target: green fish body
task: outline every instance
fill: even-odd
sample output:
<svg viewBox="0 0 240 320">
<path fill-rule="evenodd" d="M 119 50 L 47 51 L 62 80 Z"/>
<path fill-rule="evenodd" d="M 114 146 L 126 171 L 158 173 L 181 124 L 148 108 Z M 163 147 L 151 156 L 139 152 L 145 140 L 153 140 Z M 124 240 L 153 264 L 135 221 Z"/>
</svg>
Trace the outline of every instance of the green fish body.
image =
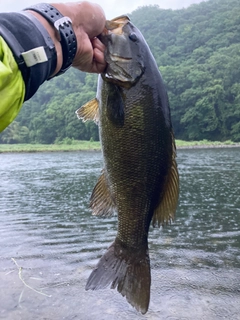
<svg viewBox="0 0 240 320">
<path fill-rule="evenodd" d="M 148 233 L 151 220 L 154 226 L 159 226 L 172 220 L 177 207 L 179 188 L 179 181 L 176 160 L 176 152 L 167 93 L 159 70 L 148 46 L 140 32 L 126 17 L 120 17 L 108 22 L 107 27 L 108 31 L 100 38 L 106 44 L 106 59 L 108 66 L 105 73 L 99 76 L 97 97 L 85 105 L 77 111 L 78 117 L 87 120 L 91 119 L 98 122 L 104 162 L 103 171 L 92 193 L 90 206 L 94 215 L 108 216 L 115 210 L 118 215 L 118 229 L 116 239 L 94 269 L 87 282 L 86 289 L 94 290 L 107 287 L 116 288 L 128 301 L 134 307 L 143 314 L 147 312 L 149 304 L 151 279 L 150 272 L 150 263 L 148 251 Z"/>
</svg>

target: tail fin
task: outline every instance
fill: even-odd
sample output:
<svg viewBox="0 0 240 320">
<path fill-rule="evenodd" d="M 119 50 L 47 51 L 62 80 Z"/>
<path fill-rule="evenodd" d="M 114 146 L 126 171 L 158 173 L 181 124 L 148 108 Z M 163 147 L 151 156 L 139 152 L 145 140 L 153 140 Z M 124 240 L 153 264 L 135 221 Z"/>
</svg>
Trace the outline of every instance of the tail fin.
<svg viewBox="0 0 240 320">
<path fill-rule="evenodd" d="M 128 249 L 124 248 L 117 238 L 114 243 L 110 246 L 108 250 L 102 257 L 88 279 L 86 286 L 86 290 L 96 290 L 105 288 L 111 284 L 111 288 L 114 289 L 117 287 L 117 289 L 122 295 L 126 297 L 127 301 L 140 312 L 143 314 L 147 313 L 150 297 L 150 287 L 151 281 L 149 256 L 147 248 L 141 251 L 133 250 L 129 251 Z"/>
</svg>

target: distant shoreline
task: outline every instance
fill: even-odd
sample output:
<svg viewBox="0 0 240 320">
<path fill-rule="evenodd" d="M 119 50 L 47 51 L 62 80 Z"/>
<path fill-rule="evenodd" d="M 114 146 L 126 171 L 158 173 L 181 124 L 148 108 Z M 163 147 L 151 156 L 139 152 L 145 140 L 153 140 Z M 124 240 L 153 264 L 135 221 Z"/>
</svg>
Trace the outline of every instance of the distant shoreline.
<svg viewBox="0 0 240 320">
<path fill-rule="evenodd" d="M 18 153 L 23 152 L 27 153 L 27 152 L 31 153 L 40 152 L 57 152 L 88 151 L 101 151 L 100 142 L 80 141 L 73 141 L 72 144 L 53 144 L 49 145 L 39 144 L 0 144 L 0 153 Z M 188 141 L 176 140 L 177 149 L 195 149 L 218 148 L 233 148 L 240 147 L 240 143 L 234 143 L 230 141 L 222 142 L 204 141 L 206 140 L 200 141 Z"/>
<path fill-rule="evenodd" d="M 217 148 L 215 149 L 220 148 L 218 149 L 223 148 L 240 148 L 240 144 L 231 144 L 233 145 L 226 144 L 216 145 L 212 144 L 214 145 L 199 145 L 183 146 L 177 146 L 177 149 L 206 149 Z"/>
</svg>

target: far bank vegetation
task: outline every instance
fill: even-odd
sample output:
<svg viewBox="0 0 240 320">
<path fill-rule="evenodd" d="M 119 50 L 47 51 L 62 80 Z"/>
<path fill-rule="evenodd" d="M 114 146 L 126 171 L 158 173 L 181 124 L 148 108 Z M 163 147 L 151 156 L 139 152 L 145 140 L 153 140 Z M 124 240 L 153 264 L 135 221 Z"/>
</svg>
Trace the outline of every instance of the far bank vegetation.
<svg viewBox="0 0 240 320">
<path fill-rule="evenodd" d="M 165 82 L 169 95 L 173 125 L 176 138 L 188 141 L 192 140 L 225 141 L 230 140 L 236 142 L 240 142 L 240 19 L 240 9 L 239 0 L 211 0 L 180 10 L 163 10 L 156 5 L 139 8 L 130 15 L 131 19 L 143 33 L 154 55 Z M 97 75 L 81 73 L 71 68 L 65 75 L 46 82 L 32 99 L 25 103 L 16 121 L 0 135 L 0 143 L 31 143 L 50 144 L 76 140 L 99 141 L 97 126 L 91 122 L 84 123 L 77 119 L 74 111 L 96 95 Z"/>
</svg>

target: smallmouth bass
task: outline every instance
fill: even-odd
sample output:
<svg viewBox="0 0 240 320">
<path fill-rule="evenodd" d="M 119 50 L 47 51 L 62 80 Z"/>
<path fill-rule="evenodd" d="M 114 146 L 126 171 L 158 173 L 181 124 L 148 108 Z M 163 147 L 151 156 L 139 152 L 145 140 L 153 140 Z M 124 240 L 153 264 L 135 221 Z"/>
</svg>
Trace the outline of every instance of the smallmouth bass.
<svg viewBox="0 0 240 320">
<path fill-rule="evenodd" d="M 106 30 L 100 37 L 106 48 L 105 58 L 108 65 L 104 73 L 99 76 L 97 94 L 95 98 L 76 111 L 79 118 L 85 120 L 95 120 L 98 124 L 104 162 L 104 167 L 101 175 L 92 193 L 90 205 L 94 215 L 105 216 L 111 215 L 113 211 L 117 211 L 118 217 L 118 229 L 116 238 L 114 242 L 100 260 L 87 281 L 86 290 L 95 290 L 107 287 L 116 288 L 127 300 L 134 307 L 143 314 L 147 312 L 149 306 L 151 278 L 148 248 L 148 233 L 151 221 L 155 227 L 170 222 L 174 217 L 178 201 L 179 187 L 179 179 L 176 161 L 176 151 L 167 93 L 160 72 L 148 46 L 139 30 L 132 24 L 127 16 L 122 16 L 106 22 Z"/>
</svg>

